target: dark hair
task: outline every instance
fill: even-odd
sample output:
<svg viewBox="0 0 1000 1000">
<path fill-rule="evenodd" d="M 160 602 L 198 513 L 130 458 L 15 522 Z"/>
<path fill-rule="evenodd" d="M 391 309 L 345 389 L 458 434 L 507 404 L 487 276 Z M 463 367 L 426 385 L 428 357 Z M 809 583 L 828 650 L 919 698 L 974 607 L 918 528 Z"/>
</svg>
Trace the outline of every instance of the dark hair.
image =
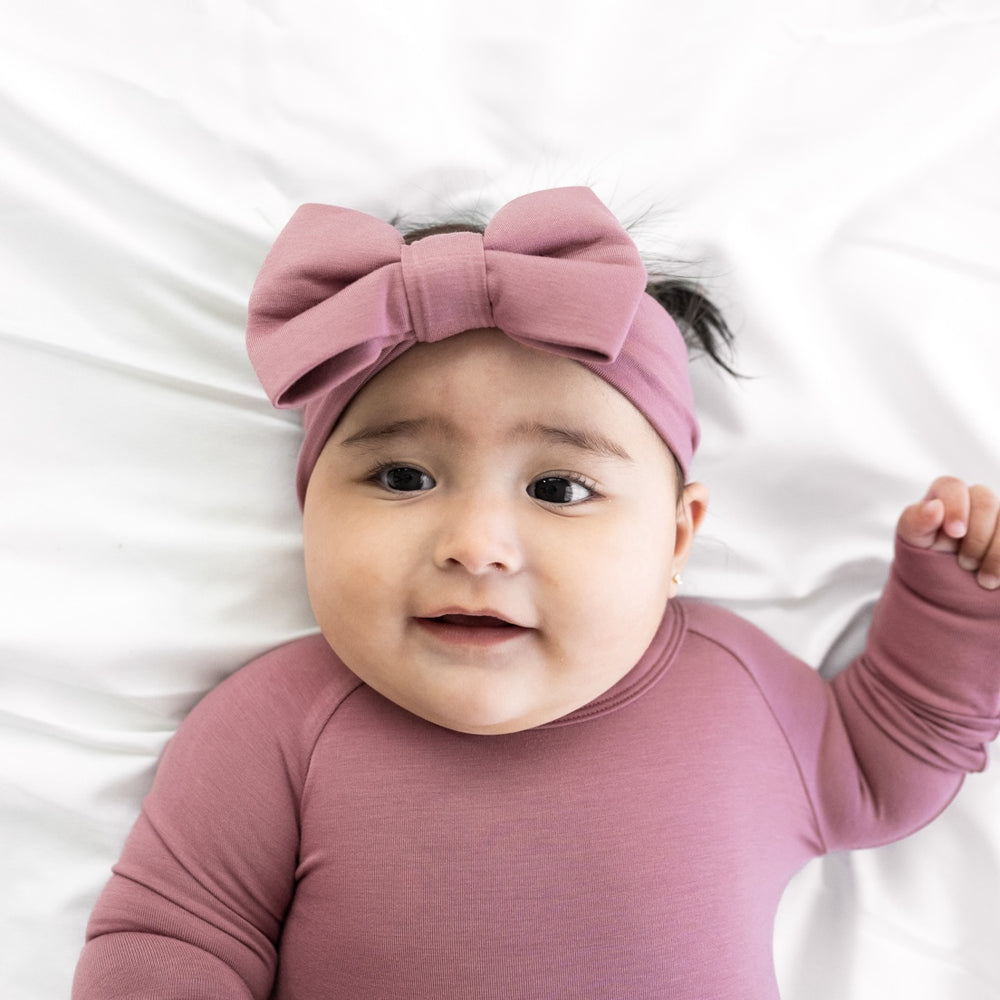
<svg viewBox="0 0 1000 1000">
<path fill-rule="evenodd" d="M 732 352 L 733 334 L 725 318 L 718 307 L 708 296 L 699 284 L 689 279 L 664 275 L 652 274 L 645 291 L 662 306 L 676 322 L 690 351 L 703 353 L 726 372 L 734 377 L 739 375 L 729 362 Z"/>
<path fill-rule="evenodd" d="M 698 283 L 692 280 L 660 272 L 662 261 L 650 275 L 646 290 L 675 320 L 690 351 L 706 355 L 729 375 L 739 376 L 728 360 L 732 353 L 733 334 L 720 310 Z M 405 244 L 411 244 L 426 237 L 459 232 L 483 233 L 485 224 L 480 217 L 469 214 L 451 221 L 422 225 L 403 224 L 398 217 L 391 221 L 402 232 Z"/>
</svg>

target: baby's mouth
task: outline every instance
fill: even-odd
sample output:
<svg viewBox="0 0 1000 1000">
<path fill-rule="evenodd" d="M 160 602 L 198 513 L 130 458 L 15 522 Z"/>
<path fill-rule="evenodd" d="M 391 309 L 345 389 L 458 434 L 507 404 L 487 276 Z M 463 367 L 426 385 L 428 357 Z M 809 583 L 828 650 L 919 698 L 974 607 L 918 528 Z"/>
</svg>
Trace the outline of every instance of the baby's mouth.
<svg viewBox="0 0 1000 1000">
<path fill-rule="evenodd" d="M 440 615 L 414 618 L 415 622 L 428 634 L 451 645 L 495 646 L 527 633 L 531 630 L 497 615 L 488 613 L 472 614 L 461 612 L 449 612 Z"/>
<path fill-rule="evenodd" d="M 513 623 L 498 617 L 490 615 L 446 614 L 423 620 L 431 622 L 438 622 L 442 624 L 476 628 L 518 628 Z"/>
</svg>

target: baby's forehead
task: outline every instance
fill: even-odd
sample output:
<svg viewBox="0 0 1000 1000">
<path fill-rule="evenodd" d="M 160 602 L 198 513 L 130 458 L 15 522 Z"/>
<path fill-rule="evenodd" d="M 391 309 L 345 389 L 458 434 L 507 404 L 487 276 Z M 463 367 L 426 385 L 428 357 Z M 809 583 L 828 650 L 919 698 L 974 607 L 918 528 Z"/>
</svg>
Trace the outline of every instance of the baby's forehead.
<svg viewBox="0 0 1000 1000">
<path fill-rule="evenodd" d="M 422 404 L 433 405 L 443 413 L 469 402 L 469 387 L 476 386 L 482 391 L 481 406 L 492 405 L 498 416 L 502 411 L 517 414 L 544 409 L 571 411 L 599 405 L 593 416 L 598 420 L 613 400 L 622 400 L 630 409 L 640 412 L 616 390 L 575 359 L 522 345 L 498 329 L 473 330 L 433 343 L 415 344 L 374 375 L 355 395 L 344 412 L 375 408 L 381 413 Z"/>
<path fill-rule="evenodd" d="M 370 448 L 397 441 L 421 439 L 460 443 L 468 439 L 498 438 L 509 442 L 560 445 L 603 458 L 633 461 L 651 447 L 666 447 L 644 416 L 627 398 L 577 361 L 522 346 L 496 329 L 457 335 L 437 344 L 420 344 L 410 349 L 373 377 L 354 397 L 335 428 L 334 438 L 347 447 Z"/>
</svg>

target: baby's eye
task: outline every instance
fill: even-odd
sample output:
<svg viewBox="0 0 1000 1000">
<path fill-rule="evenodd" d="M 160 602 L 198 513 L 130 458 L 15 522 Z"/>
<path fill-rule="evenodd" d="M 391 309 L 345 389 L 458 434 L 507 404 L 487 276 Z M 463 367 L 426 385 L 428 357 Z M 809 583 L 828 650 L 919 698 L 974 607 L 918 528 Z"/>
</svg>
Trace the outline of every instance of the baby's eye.
<svg viewBox="0 0 1000 1000">
<path fill-rule="evenodd" d="M 393 465 L 377 469 L 372 478 L 388 490 L 394 492 L 413 492 L 431 490 L 436 484 L 432 477 L 418 468 L 400 465 Z"/>
<path fill-rule="evenodd" d="M 592 498 L 595 493 L 594 489 L 583 482 L 568 476 L 545 476 L 531 483 L 527 489 L 529 496 L 546 503 L 565 505 L 577 504 Z"/>
</svg>

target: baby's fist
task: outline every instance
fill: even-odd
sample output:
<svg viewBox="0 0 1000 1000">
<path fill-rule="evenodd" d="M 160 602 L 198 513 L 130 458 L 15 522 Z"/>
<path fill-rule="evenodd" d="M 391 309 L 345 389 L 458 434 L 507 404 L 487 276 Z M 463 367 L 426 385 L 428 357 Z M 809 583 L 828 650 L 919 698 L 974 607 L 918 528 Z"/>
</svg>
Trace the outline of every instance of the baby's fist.
<svg viewBox="0 0 1000 1000">
<path fill-rule="evenodd" d="M 1000 588 L 1000 498 L 989 488 L 979 485 L 969 486 L 955 477 L 942 477 L 935 480 L 922 501 L 906 508 L 900 517 L 897 528 L 900 539 L 915 547 L 954 552 L 961 567 L 974 573 L 980 585 L 988 589 Z"/>
</svg>

